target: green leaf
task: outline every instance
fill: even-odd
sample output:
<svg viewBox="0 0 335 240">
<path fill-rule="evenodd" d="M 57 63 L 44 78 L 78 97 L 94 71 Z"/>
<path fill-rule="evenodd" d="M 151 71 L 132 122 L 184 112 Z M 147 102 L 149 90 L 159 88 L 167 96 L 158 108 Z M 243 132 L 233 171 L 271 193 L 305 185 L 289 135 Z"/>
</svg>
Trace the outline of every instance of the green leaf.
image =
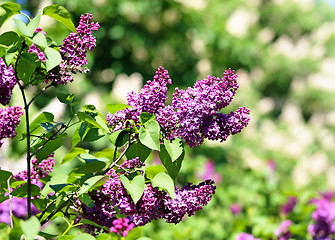
<svg viewBox="0 0 335 240">
<path fill-rule="evenodd" d="M 46 158 L 52 153 L 60 147 L 62 146 L 63 142 L 63 138 L 61 137 L 57 137 L 57 138 L 47 142 L 36 154 L 37 159 L 40 161 Z"/>
<path fill-rule="evenodd" d="M 165 173 L 165 169 L 164 166 L 160 165 L 154 165 L 156 166 L 151 166 L 145 169 L 145 174 L 148 179 L 152 180 L 157 174 L 161 173 Z"/>
<path fill-rule="evenodd" d="M 82 187 L 79 192 L 78 195 L 79 196 L 91 190 L 95 187 L 103 185 L 109 177 L 107 176 L 95 176 L 88 179 L 83 183 Z"/>
<path fill-rule="evenodd" d="M 11 195 L 14 196 L 22 198 L 23 197 L 27 197 L 28 188 L 28 184 L 25 184 L 15 189 L 11 192 Z M 31 196 L 34 197 L 39 195 L 40 193 L 40 189 L 37 185 L 33 184 L 31 184 Z"/>
<path fill-rule="evenodd" d="M 107 148 L 104 149 L 96 153 L 95 154 L 94 156 L 98 158 L 102 158 L 103 157 L 111 161 L 113 160 L 113 156 L 114 156 L 115 149 Z M 118 155 L 120 154 L 116 153 L 116 157 L 120 156 Z"/>
<path fill-rule="evenodd" d="M 42 128 L 43 128 L 47 131 L 49 132 L 53 130 L 57 127 L 65 124 L 65 122 L 61 122 L 56 124 L 53 124 L 49 122 L 44 122 L 40 124 Z"/>
<path fill-rule="evenodd" d="M 142 229 L 139 227 L 135 227 L 137 228 L 133 228 L 128 234 L 125 239 L 128 240 L 138 240 L 142 235 Z"/>
<path fill-rule="evenodd" d="M 9 46 L 16 43 L 20 38 L 20 37 L 16 32 L 10 31 L 8 32 L 6 32 L 1 35 L 0 36 L 0 44 L 2 45 Z"/>
<path fill-rule="evenodd" d="M 80 221 L 80 223 L 87 224 L 103 229 L 108 232 L 109 232 L 109 228 L 98 224 L 94 222 L 87 219 L 82 218 Z"/>
<path fill-rule="evenodd" d="M 85 194 L 80 195 L 79 198 L 80 201 L 90 208 L 92 208 L 94 206 L 94 202 L 90 197 L 89 195 L 85 193 Z"/>
<path fill-rule="evenodd" d="M 46 70 L 49 71 L 60 64 L 62 59 L 61 56 L 61 54 L 56 50 L 52 48 L 48 47 L 46 47 L 44 51 L 45 56 L 46 60 Z"/>
<path fill-rule="evenodd" d="M 101 135 L 98 128 L 91 128 L 91 130 L 90 128 L 83 139 L 83 142 L 92 142 L 97 140 L 105 136 L 106 135 Z"/>
<path fill-rule="evenodd" d="M 60 5 L 52 5 L 45 7 L 43 10 L 43 15 L 46 15 L 62 23 L 72 31 L 72 32 L 76 32 L 76 29 L 71 19 L 71 18 L 70 14 L 66 8 Z"/>
<path fill-rule="evenodd" d="M 131 106 L 124 104 L 107 104 L 106 107 L 109 113 L 110 112 L 111 114 L 115 114 L 117 111 L 124 110 L 124 109 L 132 107 L 133 106 Z"/>
<path fill-rule="evenodd" d="M 159 141 L 160 128 L 158 122 L 155 120 L 149 120 L 140 128 L 139 133 L 139 139 L 141 143 L 151 149 L 160 151 L 160 139 Z"/>
<path fill-rule="evenodd" d="M 46 37 L 43 33 L 40 32 L 36 34 L 33 38 L 33 42 L 34 44 L 44 48 L 48 47 L 48 46 L 47 42 Z"/>
<path fill-rule="evenodd" d="M 23 35 L 24 35 L 28 37 L 32 37 L 34 32 L 34 30 L 30 30 L 25 23 L 18 19 L 14 19 L 13 22 L 14 20 L 15 25 L 20 33 Z"/>
<path fill-rule="evenodd" d="M 34 237 L 38 234 L 41 227 L 41 225 L 39 221 L 36 216 L 32 216 L 32 217 L 25 221 L 20 221 L 21 228 L 26 238 L 24 239 L 28 240 L 32 240 L 36 238 Z"/>
<path fill-rule="evenodd" d="M 35 71 L 36 67 L 31 57 L 28 53 L 23 53 L 17 64 L 17 73 L 19 78 L 26 84 L 29 82 L 31 77 Z"/>
<path fill-rule="evenodd" d="M 175 189 L 174 182 L 170 176 L 165 173 L 158 173 L 151 181 L 153 187 L 158 187 L 162 188 L 167 191 L 167 192 L 173 200 L 175 196 Z"/>
<path fill-rule="evenodd" d="M 169 154 L 171 158 L 172 162 L 173 162 L 179 158 L 184 151 L 183 144 L 181 140 L 176 138 L 177 139 L 171 140 L 164 139 L 164 144 L 165 148 Z"/>
<path fill-rule="evenodd" d="M 78 169 L 73 172 L 80 174 L 84 174 L 97 172 L 103 169 L 106 165 L 106 163 L 102 161 L 91 161 L 93 162 L 89 162 L 84 165 L 77 168 Z"/>
<path fill-rule="evenodd" d="M 58 235 L 51 234 L 43 232 L 39 232 L 38 235 L 39 236 L 44 237 L 46 239 L 55 239 Z"/>
<path fill-rule="evenodd" d="M 43 112 L 31 122 L 29 126 L 30 134 L 35 134 L 39 132 L 42 128 L 40 125 L 41 123 L 46 122 L 53 122 L 54 118 L 53 114 L 48 112 Z M 25 139 L 27 135 L 27 133 L 25 130 L 22 134 L 22 139 Z"/>
<path fill-rule="evenodd" d="M 120 175 L 120 179 L 126 189 L 131 196 L 135 204 L 139 201 L 138 200 L 142 197 L 144 191 L 145 183 L 144 177 L 142 175 L 138 175 L 134 177 L 132 181 L 130 182 L 128 178 L 123 175 Z"/>
<path fill-rule="evenodd" d="M 120 147 L 124 145 L 129 139 L 129 129 L 122 129 L 124 130 L 120 130 L 113 132 L 110 136 L 110 140 L 115 146 Z"/>
<path fill-rule="evenodd" d="M 77 104 L 79 102 L 74 102 L 74 94 L 58 93 L 57 94 L 57 98 L 58 98 L 60 102 L 65 103 L 65 104 L 73 106 Z"/>
<path fill-rule="evenodd" d="M 40 23 L 40 21 L 41 15 L 39 14 L 35 16 L 27 25 L 27 27 L 30 33 L 31 31 L 33 34 L 38 27 Z M 44 36 L 42 33 L 41 34 Z"/>
<path fill-rule="evenodd" d="M 60 240 L 72 240 L 77 236 L 68 235 L 64 235 L 59 238 L 57 239 Z"/>
<path fill-rule="evenodd" d="M 155 120 L 155 115 L 145 112 L 142 112 L 140 115 L 139 120 L 141 124 L 144 124 L 150 120 Z"/>
<path fill-rule="evenodd" d="M 56 193 L 60 192 L 61 190 L 68 186 L 73 186 L 73 184 L 64 183 L 62 184 L 50 184 L 49 187 Z"/>
<path fill-rule="evenodd" d="M 89 234 L 85 233 L 82 234 L 74 238 L 73 240 L 95 240 L 96 238 Z"/>
<path fill-rule="evenodd" d="M 91 116 L 84 112 L 78 112 L 77 115 L 78 119 L 82 122 L 86 122 L 92 124 L 92 125 L 105 131 L 108 131 L 104 128 L 99 124 L 98 124 L 96 120 L 91 117 Z"/>
<path fill-rule="evenodd" d="M 4 183 L 8 181 L 7 180 L 13 175 L 11 172 L 3 170 L 0 170 L 0 183 Z"/>
<path fill-rule="evenodd" d="M 9 47 L 6 51 L 5 55 L 5 59 L 4 59 L 6 63 L 7 67 L 8 66 L 10 65 L 17 54 L 18 53 L 18 49 L 17 46 L 13 45 Z"/>
<path fill-rule="evenodd" d="M 16 14 L 20 14 L 20 12 L 21 6 L 19 4 L 15 3 L 4 3 L 0 5 L 0 27 L 11 17 Z"/>
<path fill-rule="evenodd" d="M 71 149 L 64 157 L 61 163 L 62 164 L 63 164 L 72 160 L 77 156 L 82 153 L 88 153 L 88 150 L 81 148 L 76 147 L 76 148 Z"/>
<path fill-rule="evenodd" d="M 180 170 L 185 153 L 183 150 L 183 153 L 179 156 L 178 160 L 177 158 L 174 162 L 171 160 L 171 158 L 164 145 L 161 145 L 161 150 L 162 151 L 158 152 L 160 159 L 167 171 L 170 176 L 174 179 L 176 178 Z"/>
<path fill-rule="evenodd" d="M 126 157 L 129 159 L 132 159 L 138 157 L 141 162 L 145 162 L 145 161 L 150 154 L 151 153 L 151 149 L 143 145 L 141 142 L 137 141 L 131 145 L 126 153 Z"/>
</svg>

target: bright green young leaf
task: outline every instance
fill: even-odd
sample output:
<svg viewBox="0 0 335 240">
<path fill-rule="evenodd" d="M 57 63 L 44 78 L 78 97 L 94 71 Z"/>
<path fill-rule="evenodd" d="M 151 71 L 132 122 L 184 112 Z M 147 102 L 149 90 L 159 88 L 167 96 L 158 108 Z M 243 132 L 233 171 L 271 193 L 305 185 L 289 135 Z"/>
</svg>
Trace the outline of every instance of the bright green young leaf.
<svg viewBox="0 0 335 240">
<path fill-rule="evenodd" d="M 96 238 L 89 234 L 85 233 L 82 234 L 74 238 L 73 240 L 96 240 Z"/>
<path fill-rule="evenodd" d="M 63 189 L 68 186 L 73 186 L 73 184 L 70 184 L 65 183 L 61 184 L 52 184 L 48 186 L 56 193 L 59 192 Z"/>
<path fill-rule="evenodd" d="M 151 180 L 159 173 L 165 173 L 165 168 L 161 165 L 154 165 L 156 166 L 151 166 L 145 169 L 145 174 L 147 178 Z"/>
<path fill-rule="evenodd" d="M 39 221 L 36 216 L 32 216 L 32 217 L 25 221 L 21 220 L 20 222 L 21 228 L 26 238 L 24 239 L 28 240 L 32 240 L 36 238 L 34 237 L 38 234 L 41 227 L 41 225 Z"/>
<path fill-rule="evenodd" d="M 184 151 L 183 144 L 181 140 L 176 138 L 177 139 L 171 140 L 164 139 L 164 144 L 165 148 L 169 154 L 171 158 L 172 162 L 173 162 L 179 158 L 183 152 Z"/>
<path fill-rule="evenodd" d="M 131 196 L 135 204 L 139 201 L 138 200 L 142 197 L 144 191 L 145 183 L 144 177 L 142 175 L 138 175 L 134 177 L 132 181 L 130 182 L 128 178 L 121 174 L 120 179 L 124 186 L 127 190 Z"/>
<path fill-rule="evenodd" d="M 110 136 L 110 140 L 115 146 L 120 147 L 124 145 L 129 139 L 129 129 L 123 129 L 125 130 L 120 130 L 113 132 Z"/>
<path fill-rule="evenodd" d="M 84 122 L 92 124 L 92 125 L 105 131 L 108 131 L 101 126 L 101 125 L 96 122 L 96 120 L 91 117 L 91 116 L 84 112 L 78 112 L 77 115 L 78 119 L 82 122 Z"/>
<path fill-rule="evenodd" d="M 158 187 L 162 188 L 167 191 L 167 192 L 173 200 L 175 196 L 175 189 L 174 182 L 170 176 L 164 173 L 158 173 L 151 181 L 153 187 Z"/>
<path fill-rule="evenodd" d="M 79 195 L 83 194 L 89 191 L 95 187 L 103 185 L 109 177 L 107 176 L 95 176 L 86 180 L 83 184 L 81 189 L 78 194 Z"/>
<path fill-rule="evenodd" d="M 151 149 L 143 145 L 141 142 L 137 141 L 131 145 L 126 153 L 126 157 L 129 159 L 132 159 L 138 157 L 141 162 L 145 162 L 145 161 L 150 154 L 151 153 Z"/>
<path fill-rule="evenodd" d="M 74 25 L 71 19 L 71 15 L 70 14 L 66 8 L 60 5 L 52 5 L 45 7 L 43 10 L 43 15 L 46 15 L 62 23 L 72 31 L 72 32 L 76 32 L 75 26 Z"/>
<path fill-rule="evenodd" d="M 97 140 L 105 136 L 106 135 L 103 135 L 99 133 L 99 129 L 97 128 L 90 128 L 86 135 L 85 136 L 82 140 L 84 141 L 82 142 L 92 142 Z"/>
<path fill-rule="evenodd" d="M 58 93 L 57 92 L 57 97 L 59 100 L 59 101 L 68 105 L 74 106 L 74 105 L 78 103 L 76 102 L 74 102 L 74 94 Z"/>
<path fill-rule="evenodd" d="M 140 128 L 139 133 L 139 139 L 141 143 L 151 149 L 160 151 L 160 142 L 159 137 L 160 131 L 160 127 L 157 121 L 155 120 L 149 120 Z"/>
<path fill-rule="evenodd" d="M 15 19 L 13 20 L 14 22 L 16 27 L 21 34 L 28 37 L 32 37 L 34 32 L 34 31 L 29 30 L 26 24 L 20 20 L 19 19 Z"/>
<path fill-rule="evenodd" d="M 5 55 L 5 59 L 4 59 L 7 66 L 8 67 L 12 62 L 15 57 L 18 53 L 18 49 L 17 46 L 13 45 L 10 46 L 10 47 L 6 49 Z"/>
<path fill-rule="evenodd" d="M 88 150 L 81 148 L 76 147 L 72 149 L 64 156 L 64 157 L 61 163 L 62 164 L 63 164 L 72 160 L 80 154 L 83 153 L 88 153 Z"/>
<path fill-rule="evenodd" d="M 72 240 L 77 236 L 68 235 L 64 235 L 60 237 L 59 236 L 58 240 Z"/>
<path fill-rule="evenodd" d="M 56 50 L 52 48 L 48 47 L 46 48 L 45 48 L 44 52 L 46 60 L 46 70 L 49 71 L 60 64 L 62 59 L 60 54 L 59 51 Z"/>
<path fill-rule="evenodd" d="M 4 3 L 0 5 L 0 27 L 11 17 L 16 14 L 20 14 L 20 12 L 21 6 L 19 4 L 15 3 Z"/>
<path fill-rule="evenodd" d="M 155 120 L 155 115 L 145 112 L 142 112 L 140 115 L 139 120 L 141 124 L 144 124 L 150 120 Z"/>
<path fill-rule="evenodd" d="M 29 82 L 31 77 L 35 71 L 36 67 L 34 63 L 34 62 L 28 60 L 30 56 L 29 55 L 28 53 L 23 53 L 28 57 L 24 57 L 20 58 L 17 64 L 17 73 L 19 78 L 26 84 Z"/>
<path fill-rule="evenodd" d="M 48 46 L 47 42 L 46 37 L 43 33 L 40 32 L 36 34 L 33 38 L 33 42 L 34 44 L 44 48 L 48 47 Z"/>
<path fill-rule="evenodd" d="M 49 141 L 39 150 L 36 154 L 37 159 L 40 161 L 46 158 L 52 153 L 60 147 L 62 146 L 63 142 L 63 138 L 61 137 L 57 137 L 56 139 Z"/>
<path fill-rule="evenodd" d="M 112 160 L 113 160 L 115 150 L 110 148 L 106 148 L 96 153 L 95 154 L 94 156 L 98 158 L 105 158 L 111 161 Z M 116 157 L 120 156 L 118 155 L 120 154 L 116 153 Z"/>
<path fill-rule="evenodd" d="M 27 197 L 28 185 L 29 184 L 25 184 L 13 190 L 11 193 L 12 196 L 23 198 L 21 197 Z M 40 194 L 40 189 L 37 185 L 33 184 L 31 184 L 31 196 L 34 197 Z"/>
<path fill-rule="evenodd" d="M 38 27 L 40 23 L 40 21 L 41 15 L 39 14 L 35 16 L 27 25 L 27 27 L 30 33 L 31 31 L 33 34 Z M 42 33 L 41 34 L 44 36 Z"/>
<path fill-rule="evenodd" d="M 54 119 L 54 117 L 52 113 L 47 112 L 43 112 L 31 122 L 29 126 L 30 134 L 35 134 L 39 132 L 43 128 L 39 125 L 44 122 L 48 122 L 52 123 Z M 27 133 L 25 130 L 22 134 L 22 139 L 25 139 L 27 135 Z"/>
<path fill-rule="evenodd" d="M 128 240 L 137 240 L 141 238 L 142 234 L 142 229 L 139 227 L 135 227 L 137 228 L 133 228 L 128 234 L 125 239 Z"/>
<path fill-rule="evenodd" d="M 162 151 L 158 152 L 160 159 L 167 171 L 170 176 L 174 179 L 176 178 L 180 170 L 185 153 L 183 150 L 183 153 L 173 162 L 171 159 L 171 158 L 164 145 L 161 145 L 161 150 Z"/>
<path fill-rule="evenodd" d="M 115 114 L 117 111 L 124 110 L 124 109 L 132 107 L 133 106 L 131 106 L 124 104 L 107 104 L 106 107 L 109 113 L 110 112 L 111 114 Z"/>
<path fill-rule="evenodd" d="M 103 229 L 107 232 L 109 232 L 109 228 L 98 224 L 94 222 L 87 219 L 82 218 L 80 221 L 80 222 L 84 224 L 88 224 L 96 227 L 99 228 Z M 115 239 L 118 240 L 118 239 L 119 238 Z M 107 239 L 110 240 L 112 239 Z"/>
</svg>

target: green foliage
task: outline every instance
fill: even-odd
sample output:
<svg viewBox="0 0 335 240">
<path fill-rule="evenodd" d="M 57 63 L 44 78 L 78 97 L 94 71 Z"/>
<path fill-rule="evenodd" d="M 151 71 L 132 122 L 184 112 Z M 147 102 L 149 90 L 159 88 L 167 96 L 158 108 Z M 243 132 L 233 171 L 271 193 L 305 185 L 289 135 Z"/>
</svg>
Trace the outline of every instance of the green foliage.
<svg viewBox="0 0 335 240">
<path fill-rule="evenodd" d="M 142 197 L 144 191 L 145 185 L 144 177 L 142 175 L 138 175 L 134 177 L 131 181 L 126 177 L 122 175 L 121 174 L 120 179 L 123 185 L 127 190 L 127 191 L 131 196 L 135 204 L 139 201 L 138 200 Z"/>
<path fill-rule="evenodd" d="M 19 14 L 20 12 L 21 6 L 19 4 L 15 3 L 4 3 L 0 5 L 0 27 L 11 17 L 16 14 Z"/>
</svg>

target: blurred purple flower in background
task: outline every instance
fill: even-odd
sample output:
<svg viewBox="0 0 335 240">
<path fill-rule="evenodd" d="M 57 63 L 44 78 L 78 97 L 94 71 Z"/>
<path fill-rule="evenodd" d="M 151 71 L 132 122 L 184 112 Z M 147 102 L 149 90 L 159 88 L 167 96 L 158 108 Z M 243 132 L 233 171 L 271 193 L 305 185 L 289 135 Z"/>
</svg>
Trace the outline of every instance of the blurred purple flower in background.
<svg viewBox="0 0 335 240">
<path fill-rule="evenodd" d="M 231 209 L 232 214 L 236 215 L 240 213 L 242 210 L 242 206 L 240 204 L 236 203 L 232 204 L 230 207 L 230 211 Z"/>
<path fill-rule="evenodd" d="M 204 171 L 196 173 L 197 177 L 202 180 L 212 179 L 217 183 L 223 182 L 222 181 L 222 177 L 219 173 L 215 172 L 215 163 L 213 160 L 209 160 L 205 163 L 204 170 Z"/>
<path fill-rule="evenodd" d="M 245 233 L 241 233 L 237 236 L 236 240 L 261 240 L 259 239 L 254 237 L 253 235 Z"/>
<path fill-rule="evenodd" d="M 291 234 L 289 230 L 289 228 L 292 224 L 293 223 L 289 220 L 284 220 L 280 225 L 278 229 L 276 229 L 275 234 L 277 237 L 278 235 L 278 240 L 287 240 L 291 238 Z"/>
<path fill-rule="evenodd" d="M 281 212 L 285 215 L 287 215 L 291 212 L 292 212 L 297 202 L 297 198 L 293 196 L 290 196 L 288 199 L 287 203 L 284 204 L 280 206 L 280 208 Z"/>
</svg>

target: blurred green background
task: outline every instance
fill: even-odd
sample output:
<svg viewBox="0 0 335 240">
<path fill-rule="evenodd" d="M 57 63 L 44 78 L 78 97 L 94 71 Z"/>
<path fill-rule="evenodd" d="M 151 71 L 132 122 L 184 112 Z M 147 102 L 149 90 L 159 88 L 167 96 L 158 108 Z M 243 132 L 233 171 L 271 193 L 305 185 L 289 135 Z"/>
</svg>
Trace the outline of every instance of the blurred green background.
<svg viewBox="0 0 335 240">
<path fill-rule="evenodd" d="M 296 239 L 307 239 L 307 226 L 311 221 L 310 214 L 314 207 L 307 202 L 312 197 L 316 197 L 319 192 L 335 189 L 335 8 L 325 1 L 295 0 L 135 0 L 20 0 L 24 8 L 33 16 L 45 6 L 51 4 L 62 4 L 71 12 L 74 23 L 78 24 L 80 13 L 91 12 L 102 28 L 96 33 L 97 47 L 89 56 L 90 74 L 77 76 L 72 84 L 52 90 L 38 100 L 35 107 L 36 114 L 41 109 L 48 109 L 61 119 L 67 113 L 54 97 L 57 92 L 74 92 L 82 104 L 93 104 L 106 114 L 105 104 L 117 102 L 126 103 L 126 92 L 133 90 L 138 91 L 147 80 L 151 79 L 159 66 L 164 66 L 170 73 L 173 83 L 169 90 L 170 98 L 175 87 L 185 88 L 210 74 L 220 77 L 226 68 L 235 69 L 239 77 L 240 88 L 232 104 L 225 111 L 235 110 L 240 105 L 251 109 L 251 123 L 242 133 L 232 137 L 223 143 L 208 142 L 196 149 L 188 149 L 177 184 L 185 184 L 188 180 L 196 183 L 209 176 L 217 180 L 217 191 L 209 205 L 192 217 L 177 225 L 157 221 L 143 227 L 144 235 L 154 239 L 234 239 L 239 232 L 250 232 L 262 239 L 273 239 L 274 231 L 285 217 L 279 209 L 289 196 L 296 196 L 299 204 L 289 216 L 294 223 L 293 232 Z M 70 32 L 63 26 L 44 16 L 42 22 L 43 29 L 60 43 Z M 1 161 L 6 165 L 9 159 L 18 159 L 24 150 L 24 145 L 15 141 L 13 151 L 7 151 L 9 144 L 0 150 Z M 102 138 L 90 147 L 94 152 L 108 146 L 108 140 Z M 230 210 L 231 204 L 240 204 L 242 212 L 234 215 Z M 61 159 L 68 149 L 65 145 L 55 157 Z M 13 27 L 9 21 L 0 31 L 4 31 Z M 150 160 L 156 160 L 154 154 Z"/>
</svg>

